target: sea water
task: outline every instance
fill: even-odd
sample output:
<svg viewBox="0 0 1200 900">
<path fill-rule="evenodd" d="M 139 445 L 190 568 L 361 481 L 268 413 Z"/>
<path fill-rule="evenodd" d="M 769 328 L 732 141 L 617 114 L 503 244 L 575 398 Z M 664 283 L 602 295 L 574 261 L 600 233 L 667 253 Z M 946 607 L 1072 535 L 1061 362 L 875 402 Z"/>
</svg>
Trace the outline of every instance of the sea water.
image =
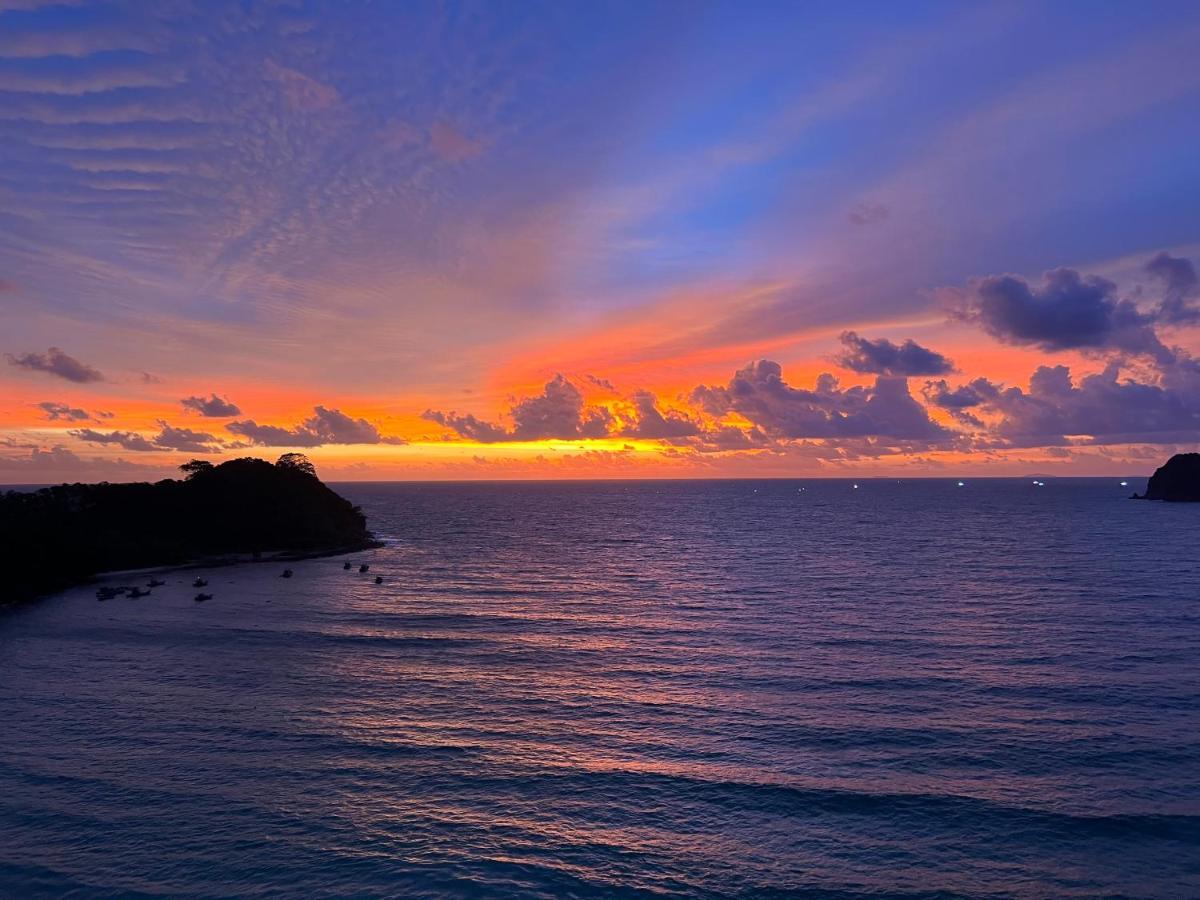
<svg viewBox="0 0 1200 900">
<path fill-rule="evenodd" d="M 1198 896 L 1200 880 L 1200 505 L 1135 503 L 1116 479 L 1051 480 L 800 481 L 346 484 L 336 488 L 363 508 L 385 547 L 351 556 L 294 561 L 290 580 L 276 562 L 168 573 L 148 598 L 98 601 L 88 585 L 0 614 L 0 896 L 372 896 Z M 194 603 L 196 575 L 208 578 L 212 601 Z"/>
</svg>

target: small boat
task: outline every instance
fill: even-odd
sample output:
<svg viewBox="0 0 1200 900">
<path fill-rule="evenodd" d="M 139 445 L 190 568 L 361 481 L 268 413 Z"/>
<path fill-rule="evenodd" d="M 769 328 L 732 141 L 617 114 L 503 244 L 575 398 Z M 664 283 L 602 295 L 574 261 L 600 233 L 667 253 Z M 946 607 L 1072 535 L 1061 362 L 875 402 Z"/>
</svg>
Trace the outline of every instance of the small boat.
<svg viewBox="0 0 1200 900">
<path fill-rule="evenodd" d="M 290 578 L 294 575 L 293 570 L 289 569 L 286 569 L 282 572 L 280 577 L 286 578 Z"/>
<path fill-rule="evenodd" d="M 213 595 L 205 593 L 198 593 L 194 598 L 194 602 L 203 602 L 212 599 Z"/>
<path fill-rule="evenodd" d="M 358 569 L 359 573 L 365 573 L 369 570 L 370 566 L 367 564 L 361 564 Z"/>
<path fill-rule="evenodd" d="M 382 584 L 383 582 L 383 578 L 380 574 L 375 577 L 375 584 Z"/>
<path fill-rule="evenodd" d="M 157 586 L 162 586 L 166 583 L 164 581 L 151 578 L 147 585 L 150 588 L 159 587 Z"/>
<path fill-rule="evenodd" d="M 202 578 L 197 577 L 192 584 L 193 587 L 203 587 L 208 585 L 208 581 Z"/>
<path fill-rule="evenodd" d="M 129 599 L 135 599 L 147 596 L 151 593 L 149 590 L 143 590 L 137 587 L 131 587 L 128 592 Z"/>
<path fill-rule="evenodd" d="M 343 568 L 345 570 L 349 570 L 352 568 L 352 564 L 348 561 L 344 563 Z"/>
<path fill-rule="evenodd" d="M 96 595 L 97 600 L 104 601 L 115 598 L 120 593 L 116 588 L 108 587 L 102 587 L 97 590 Z"/>
</svg>

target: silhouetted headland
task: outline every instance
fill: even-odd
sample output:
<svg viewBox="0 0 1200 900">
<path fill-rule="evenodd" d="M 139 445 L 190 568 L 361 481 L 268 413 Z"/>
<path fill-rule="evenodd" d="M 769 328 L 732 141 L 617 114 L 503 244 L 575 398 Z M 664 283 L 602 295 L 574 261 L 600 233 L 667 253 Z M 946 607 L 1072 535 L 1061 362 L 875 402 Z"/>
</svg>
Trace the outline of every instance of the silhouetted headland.
<svg viewBox="0 0 1200 900">
<path fill-rule="evenodd" d="M 1186 502 L 1200 502 L 1200 453 L 1175 454 L 1150 477 L 1145 494 L 1141 495 L 1133 494 L 1134 499 L 1143 499 Z"/>
<path fill-rule="evenodd" d="M 362 511 L 321 482 L 306 456 L 290 452 L 273 464 L 257 458 L 241 458 L 216 465 L 196 459 L 182 466 L 186 479 L 124 484 L 65 484 L 32 492 L 10 491 L 0 495 L 0 538 L 9 562 L 0 593 L 0 604 L 18 601 L 75 584 L 103 571 L 183 564 L 217 556 L 288 553 L 307 556 L 360 549 L 375 544 Z"/>
</svg>

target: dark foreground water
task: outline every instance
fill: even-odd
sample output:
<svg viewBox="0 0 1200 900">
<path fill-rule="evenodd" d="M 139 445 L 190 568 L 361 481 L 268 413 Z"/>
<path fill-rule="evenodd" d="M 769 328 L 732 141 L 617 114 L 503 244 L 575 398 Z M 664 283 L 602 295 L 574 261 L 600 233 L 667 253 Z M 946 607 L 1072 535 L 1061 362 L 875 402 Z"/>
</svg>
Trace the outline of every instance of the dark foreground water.
<svg viewBox="0 0 1200 900">
<path fill-rule="evenodd" d="M 625 895 L 1200 896 L 1200 507 L 1127 502 L 1128 488 L 1108 480 L 1021 482 L 746 482 L 532 485 L 344 485 L 389 546 L 363 555 L 371 575 L 343 571 L 341 558 L 299 562 L 290 581 L 272 563 L 210 570 L 212 601 L 193 603 L 192 573 L 171 573 L 149 599 L 98 602 L 88 587 L 0 616 L 0 895 L 588 896 Z"/>
</svg>

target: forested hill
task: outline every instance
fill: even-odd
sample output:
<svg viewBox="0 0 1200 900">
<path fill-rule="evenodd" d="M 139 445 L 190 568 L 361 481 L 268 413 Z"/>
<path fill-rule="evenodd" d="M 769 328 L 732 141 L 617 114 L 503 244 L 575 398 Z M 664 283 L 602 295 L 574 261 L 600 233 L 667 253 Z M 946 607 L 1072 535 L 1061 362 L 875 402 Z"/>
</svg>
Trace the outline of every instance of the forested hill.
<svg viewBox="0 0 1200 900">
<path fill-rule="evenodd" d="M 0 552 L 7 561 L 0 584 L 0 603 L 11 602 L 70 585 L 101 571 L 175 564 L 218 554 L 287 551 L 305 552 L 362 547 L 371 541 L 363 512 L 322 483 L 306 456 L 287 453 L 274 464 L 255 458 L 242 458 L 215 465 L 197 459 L 181 467 L 187 477 L 153 483 L 101 484 L 66 484 L 25 493 L 10 491 L 0 495 Z"/>
</svg>

